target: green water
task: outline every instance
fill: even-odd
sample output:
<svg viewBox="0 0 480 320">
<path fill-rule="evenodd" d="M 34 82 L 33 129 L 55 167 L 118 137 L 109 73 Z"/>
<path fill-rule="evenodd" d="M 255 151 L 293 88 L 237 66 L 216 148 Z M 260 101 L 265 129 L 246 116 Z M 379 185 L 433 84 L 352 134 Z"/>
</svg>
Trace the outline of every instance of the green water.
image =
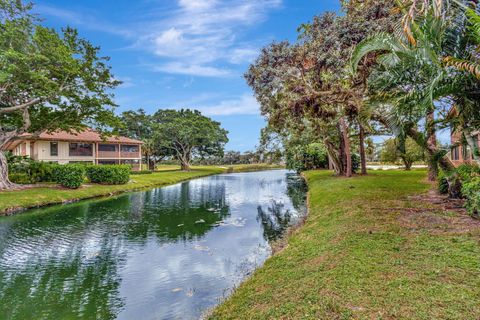
<svg viewBox="0 0 480 320">
<path fill-rule="evenodd" d="M 195 180 L 167 187 L 127 194 L 116 197 L 30 211 L 16 216 L 0 218 L 0 319 L 197 319 L 208 309 L 214 306 L 271 254 L 270 243 L 282 235 L 288 227 L 298 222 L 305 213 L 305 185 L 299 177 L 286 171 L 278 170 L 261 172 L 220 175 Z"/>
</svg>

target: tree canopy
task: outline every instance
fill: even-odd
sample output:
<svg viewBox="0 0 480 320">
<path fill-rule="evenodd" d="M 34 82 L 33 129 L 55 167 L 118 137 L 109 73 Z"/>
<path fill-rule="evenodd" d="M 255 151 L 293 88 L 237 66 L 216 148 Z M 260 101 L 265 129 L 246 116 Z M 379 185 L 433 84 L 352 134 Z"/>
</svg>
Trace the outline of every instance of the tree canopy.
<svg viewBox="0 0 480 320">
<path fill-rule="evenodd" d="M 162 109 L 157 111 L 152 117 L 154 128 L 153 136 L 156 144 L 161 147 L 165 155 L 174 157 L 180 161 L 183 170 L 189 170 L 191 161 L 193 156 L 205 157 L 208 156 L 219 156 L 223 155 L 224 147 L 228 140 L 227 131 L 221 127 L 220 123 L 202 115 L 199 111 L 187 109 L 177 110 Z"/>
<path fill-rule="evenodd" d="M 371 117 L 369 108 L 364 104 L 366 89 L 365 81 L 372 59 L 364 59 L 364 75 L 357 77 L 352 77 L 348 69 L 349 58 L 356 45 L 377 31 L 392 31 L 395 14 L 391 13 L 392 4 L 388 1 L 366 1 L 362 10 L 348 2 L 343 3 L 346 16 L 340 16 L 334 13 L 328 13 L 314 17 L 312 23 L 302 25 L 299 29 L 299 40 L 292 44 L 288 42 L 273 43 L 262 50 L 259 57 L 250 67 L 245 77 L 261 106 L 262 114 L 267 117 L 270 126 L 280 134 L 293 135 L 302 135 L 305 130 L 315 131 L 317 142 L 322 142 L 325 146 L 330 160 L 338 175 L 352 175 L 351 138 L 357 130 L 360 141 L 362 161 L 362 172 L 366 172 L 366 163 L 363 145 L 366 132 L 374 131 L 374 127 L 368 121 Z"/>
<path fill-rule="evenodd" d="M 112 91 L 120 82 L 115 79 L 108 64 L 109 57 L 100 56 L 100 48 L 81 38 L 76 30 L 68 27 L 59 32 L 53 29 L 42 26 L 37 18 L 31 14 L 32 5 L 13 0 L 0 0 L 0 152 L 0 188 L 11 187 L 7 175 L 6 162 L 3 153 L 8 143 L 24 134 L 37 135 L 43 131 L 53 131 L 59 129 L 70 131 L 88 126 L 104 131 L 118 124 L 112 109 L 115 105 Z"/>
</svg>

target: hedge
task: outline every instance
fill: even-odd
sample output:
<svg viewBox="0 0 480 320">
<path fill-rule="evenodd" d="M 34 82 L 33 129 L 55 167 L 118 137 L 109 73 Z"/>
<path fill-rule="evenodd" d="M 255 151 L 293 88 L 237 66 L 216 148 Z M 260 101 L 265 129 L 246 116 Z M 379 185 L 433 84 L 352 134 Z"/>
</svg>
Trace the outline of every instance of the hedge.
<svg viewBox="0 0 480 320">
<path fill-rule="evenodd" d="M 462 193 L 466 200 L 465 206 L 470 214 L 475 215 L 480 215 L 480 177 L 475 177 L 468 182 L 464 183 L 462 187 Z"/>
<path fill-rule="evenodd" d="M 21 184 L 29 184 L 33 183 L 30 177 L 27 173 L 9 173 L 9 179 L 12 183 Z"/>
<path fill-rule="evenodd" d="M 109 184 L 126 184 L 130 179 L 131 165 L 93 165 L 87 167 L 86 170 L 87 177 L 90 181 L 94 183 Z"/>
<path fill-rule="evenodd" d="M 55 165 L 53 171 L 53 177 L 54 181 L 60 184 L 65 187 L 73 189 L 77 189 L 81 186 L 85 179 L 85 166 L 77 164 L 67 164 L 65 165 Z"/>
<path fill-rule="evenodd" d="M 470 214 L 475 215 L 480 215 L 480 166 L 468 164 L 464 164 L 447 174 L 442 172 L 439 176 L 438 183 L 438 191 L 445 194 L 449 192 L 449 184 L 458 183 L 461 187 L 459 194 L 459 196 L 465 199 L 465 206 Z"/>
<path fill-rule="evenodd" d="M 22 184 L 32 184 L 40 182 L 54 182 L 52 174 L 55 164 L 39 161 L 33 160 L 29 158 L 25 157 L 14 156 L 10 155 L 7 158 L 9 174 L 9 178 L 12 182 Z"/>
</svg>

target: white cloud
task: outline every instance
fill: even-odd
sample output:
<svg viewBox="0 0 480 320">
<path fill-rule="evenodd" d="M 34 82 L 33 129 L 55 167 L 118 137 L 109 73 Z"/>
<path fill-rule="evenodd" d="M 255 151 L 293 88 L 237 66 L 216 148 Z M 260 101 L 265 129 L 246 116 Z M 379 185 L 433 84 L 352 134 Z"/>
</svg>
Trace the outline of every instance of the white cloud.
<svg viewBox="0 0 480 320">
<path fill-rule="evenodd" d="M 198 10 L 210 8 L 216 4 L 218 2 L 215 0 L 179 0 L 179 5 L 184 8 L 188 10 Z"/>
<path fill-rule="evenodd" d="M 240 64 L 246 62 L 252 62 L 259 54 L 258 50 L 256 49 L 242 48 L 236 48 L 231 51 L 231 54 L 229 58 L 229 61 L 234 64 Z"/>
<path fill-rule="evenodd" d="M 154 70 L 161 72 L 169 73 L 173 74 L 192 75 L 206 77 L 227 77 L 231 75 L 231 71 L 224 69 L 209 66 L 205 66 L 193 64 L 189 64 L 178 62 L 171 62 L 155 67 Z"/>
<path fill-rule="evenodd" d="M 245 94 L 237 99 L 226 100 L 220 101 L 217 105 L 200 107 L 198 108 L 204 115 L 211 116 L 243 115 L 260 115 L 260 107 L 257 101 L 251 94 Z"/>
<path fill-rule="evenodd" d="M 158 66 L 156 70 L 166 72 L 200 76 L 223 77 L 232 72 L 212 66 L 212 64 L 220 62 L 231 64 L 239 64 L 252 61 L 259 52 L 251 45 L 238 43 L 245 29 L 261 22 L 265 19 L 268 11 L 281 5 L 281 0 L 236 0 L 228 1 L 206 0 L 178 0 L 177 4 L 179 9 L 174 11 L 170 17 L 156 22 L 147 29 L 154 30 L 141 38 L 137 45 L 143 47 L 150 47 L 155 54 L 167 61 Z"/>
<path fill-rule="evenodd" d="M 121 25 L 114 25 L 105 20 L 93 11 L 79 11 L 67 10 L 46 5 L 39 5 L 35 7 L 37 12 L 43 15 L 58 18 L 73 24 L 81 25 L 87 28 L 121 36 L 134 42 L 130 48 L 152 53 L 155 56 L 149 64 L 154 70 L 174 74 L 208 77 L 224 77 L 232 74 L 235 65 L 251 62 L 258 54 L 258 46 L 252 38 L 244 39 L 247 29 L 253 28 L 265 20 L 271 10 L 278 8 L 282 5 L 282 0 L 178 0 L 170 2 L 166 5 L 163 1 L 153 0 L 158 6 L 148 6 L 148 10 L 141 13 L 137 12 L 135 22 Z"/>
</svg>

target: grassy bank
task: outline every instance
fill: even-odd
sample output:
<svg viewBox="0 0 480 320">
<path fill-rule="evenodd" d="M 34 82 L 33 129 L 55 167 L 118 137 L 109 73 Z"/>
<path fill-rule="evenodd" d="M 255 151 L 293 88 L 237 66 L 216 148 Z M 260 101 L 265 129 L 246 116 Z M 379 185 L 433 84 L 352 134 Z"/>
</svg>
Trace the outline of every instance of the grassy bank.
<svg viewBox="0 0 480 320">
<path fill-rule="evenodd" d="M 23 190 L 9 191 L 0 192 L 0 214 L 5 213 L 18 211 L 23 209 L 30 208 L 52 204 L 68 202 L 120 193 L 123 192 L 167 185 L 195 178 L 227 172 L 241 172 L 255 170 L 264 170 L 278 168 L 278 166 L 266 165 L 239 165 L 226 167 L 210 166 L 192 167 L 192 171 L 186 172 L 178 170 L 178 166 L 174 166 L 166 168 L 161 168 L 161 171 L 150 174 L 138 175 L 132 175 L 130 183 L 123 185 L 109 185 L 87 184 L 76 190 L 61 188 L 56 185 L 45 185 L 41 187 L 35 187 Z"/>
<path fill-rule="evenodd" d="M 417 197 L 429 191 L 430 185 L 425 184 L 425 171 L 388 171 L 373 173 L 369 176 L 344 179 L 331 177 L 328 172 L 308 172 L 310 214 L 305 225 L 293 233 L 286 249 L 271 258 L 225 302 L 212 312 L 211 319 L 478 319 L 480 312 L 480 223 L 458 212 L 449 211 L 430 196 Z"/>
</svg>

